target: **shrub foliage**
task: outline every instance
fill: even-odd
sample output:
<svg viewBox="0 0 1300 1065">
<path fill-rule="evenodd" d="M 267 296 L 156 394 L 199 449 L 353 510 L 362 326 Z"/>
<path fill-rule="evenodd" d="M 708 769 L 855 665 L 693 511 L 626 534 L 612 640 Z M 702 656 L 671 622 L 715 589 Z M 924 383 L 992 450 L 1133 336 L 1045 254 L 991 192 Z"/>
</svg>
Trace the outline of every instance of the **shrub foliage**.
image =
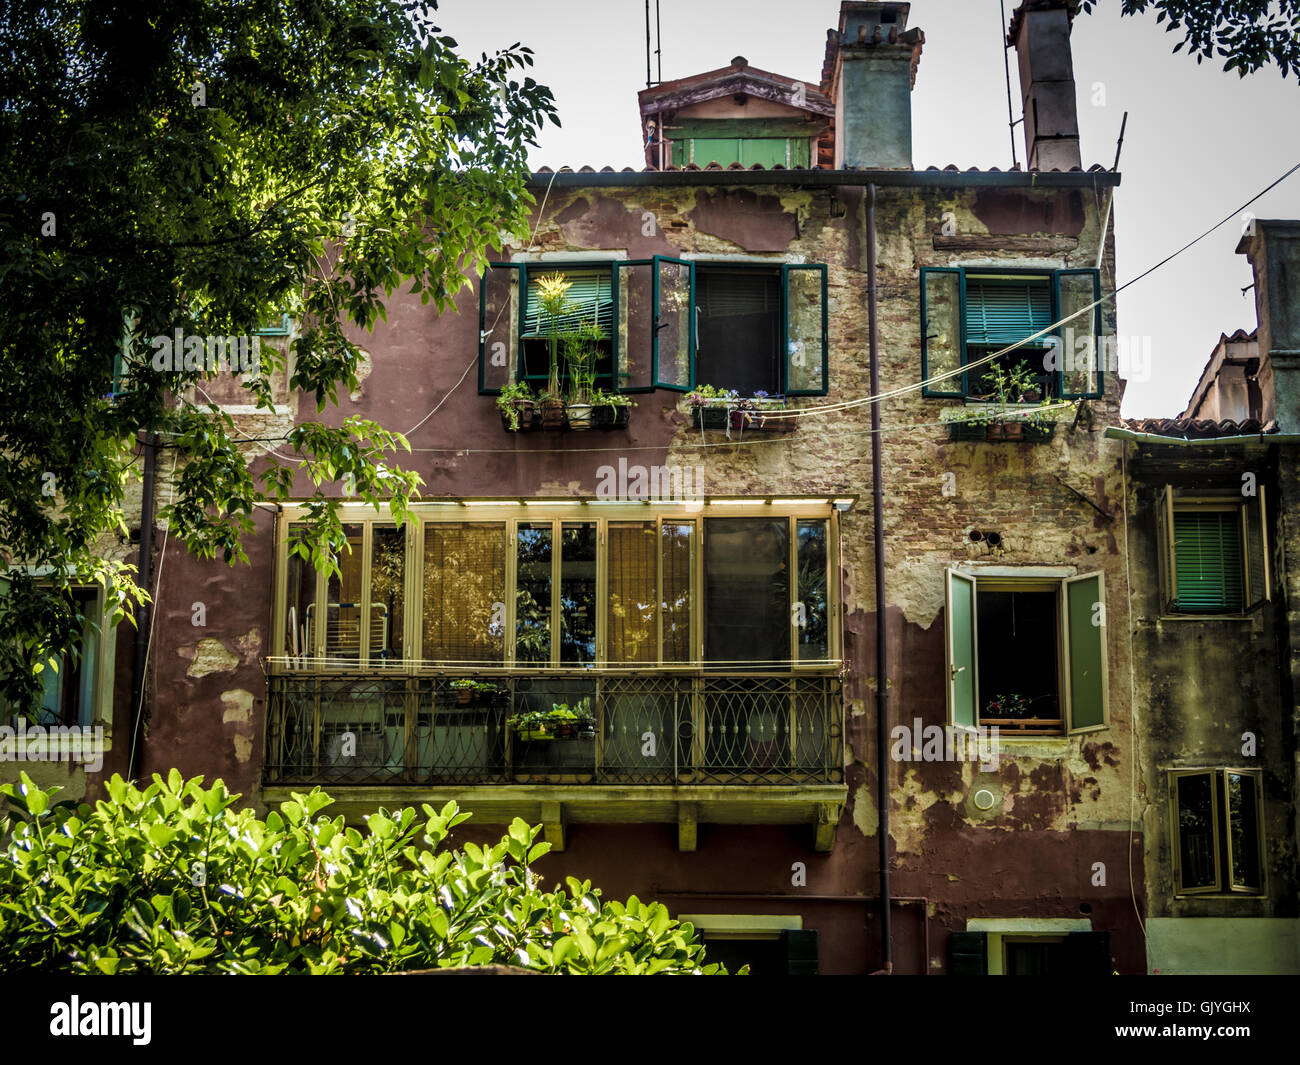
<svg viewBox="0 0 1300 1065">
<path fill-rule="evenodd" d="M 423 822 L 412 808 L 369 814 L 365 833 L 320 813 L 333 801 L 319 789 L 295 795 L 261 821 L 217 780 L 209 787 L 174 770 L 142 790 L 115 775 L 107 786 L 109 798 L 92 806 L 51 802 L 58 789 L 42 791 L 23 773 L 20 784 L 0 786 L 10 810 L 0 821 L 0 971 L 114 973 L 389 973 L 433 968 L 503 964 L 556 974 L 721 973 L 721 966 L 704 966 L 704 949 L 691 925 L 675 922 L 660 903 L 601 901 L 598 889 L 569 877 L 564 888 L 548 892 L 531 866 L 551 845 L 536 841 L 541 829 L 517 818 L 497 845 L 443 848 L 450 830 L 471 816 L 449 802 L 440 812 L 425 804 Z"/>
</svg>

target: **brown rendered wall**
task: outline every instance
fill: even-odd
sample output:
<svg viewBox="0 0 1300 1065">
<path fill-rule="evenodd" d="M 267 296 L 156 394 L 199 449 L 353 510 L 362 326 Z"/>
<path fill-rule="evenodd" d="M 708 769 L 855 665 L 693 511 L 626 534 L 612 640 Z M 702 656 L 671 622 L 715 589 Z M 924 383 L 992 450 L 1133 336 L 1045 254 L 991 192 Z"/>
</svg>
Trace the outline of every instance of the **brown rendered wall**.
<svg viewBox="0 0 1300 1065">
<path fill-rule="evenodd" d="M 1089 424 L 1061 428 L 1053 445 L 950 444 L 937 412 L 949 402 L 908 395 L 883 406 L 892 722 L 943 723 L 943 567 L 971 557 L 965 532 L 973 525 L 1002 530 L 1007 547 L 1002 564 L 1066 564 L 1105 572 L 1109 618 L 1110 727 L 1080 737 L 1004 743 L 999 771 L 977 779 L 1003 796 L 994 817 L 979 816 L 968 801 L 978 775 L 970 764 L 911 762 L 890 767 L 896 894 L 895 955 L 899 971 L 925 971 L 927 934 L 931 972 L 946 968 L 946 935 L 973 917 L 1078 917 L 1090 905 L 1095 928 L 1112 929 L 1118 969 L 1142 972 L 1144 954 L 1133 911 L 1142 905 L 1140 832 L 1130 786 L 1129 681 L 1118 444 L 1102 439 L 1101 427 L 1117 418 L 1121 384 L 1112 376 Z M 404 433 L 423 418 L 468 368 L 469 374 L 443 409 L 413 433 L 404 465 L 421 473 L 425 496 L 592 494 L 600 467 L 624 454 L 642 464 L 703 465 L 710 494 L 853 493 L 862 498 L 842 526 L 849 801 L 831 854 L 813 853 L 808 828 L 702 826 L 697 853 L 677 852 L 674 825 L 571 826 L 567 851 L 544 859 L 544 873 L 588 876 L 611 895 L 661 896 L 678 912 L 798 912 L 822 932 L 823 972 L 865 972 L 879 965 L 878 943 L 874 721 L 874 614 L 869 417 L 866 408 L 804 420 L 795 434 L 756 445 L 702 448 L 675 392 L 638 395 L 630 431 L 593 440 L 552 434 L 506 435 L 492 399 L 476 395 L 477 285 L 441 317 L 413 296 L 394 293 L 385 326 L 356 338 L 370 354 L 359 390 L 320 416 L 333 424 L 357 413 Z M 606 250 L 613 256 L 762 254 L 774 261 L 827 262 L 830 267 L 832 402 L 868 394 L 864 197 L 861 190 L 784 187 L 738 190 L 715 184 L 705 188 L 550 190 L 531 254 Z M 143 767 L 218 776 L 256 802 L 266 693 L 261 667 L 272 606 L 271 514 L 248 544 L 251 568 L 201 562 L 168 545 L 152 660 L 153 714 Z M 1034 266 L 1091 265 L 1096 257 L 1100 195 L 1075 189 L 929 189 L 889 187 L 879 194 L 881 378 L 885 390 L 920 380 L 918 267 L 966 262 Z M 1057 475 L 1114 517 L 1110 522 L 1055 482 Z M 195 601 L 207 604 L 207 628 L 190 625 Z M 807 865 L 807 886 L 791 885 L 794 862 Z M 945 472 L 955 474 L 956 495 L 940 494 Z M 1106 886 L 1092 886 L 1097 862 L 1105 863 Z M 951 212 L 956 234 L 940 234 L 944 212 Z M 1113 283 L 1113 256 L 1107 247 L 1104 279 Z M 642 235 L 646 211 L 655 219 L 653 236 Z"/>
</svg>

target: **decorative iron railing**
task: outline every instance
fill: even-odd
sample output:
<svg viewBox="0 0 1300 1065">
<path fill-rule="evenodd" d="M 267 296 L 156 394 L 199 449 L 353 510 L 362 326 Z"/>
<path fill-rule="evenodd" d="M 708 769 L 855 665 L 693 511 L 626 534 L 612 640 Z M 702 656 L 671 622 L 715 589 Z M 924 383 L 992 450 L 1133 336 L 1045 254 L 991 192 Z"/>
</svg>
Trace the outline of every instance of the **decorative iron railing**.
<svg viewBox="0 0 1300 1065">
<path fill-rule="evenodd" d="M 264 772 L 266 784 L 652 784 L 767 785 L 843 782 L 843 704 L 837 675 L 711 673 L 478 675 L 474 689 L 464 686 L 465 677 L 280 673 L 270 677 Z M 594 730 L 573 729 L 542 739 L 509 726 L 515 715 L 588 699 L 596 720 Z"/>
</svg>

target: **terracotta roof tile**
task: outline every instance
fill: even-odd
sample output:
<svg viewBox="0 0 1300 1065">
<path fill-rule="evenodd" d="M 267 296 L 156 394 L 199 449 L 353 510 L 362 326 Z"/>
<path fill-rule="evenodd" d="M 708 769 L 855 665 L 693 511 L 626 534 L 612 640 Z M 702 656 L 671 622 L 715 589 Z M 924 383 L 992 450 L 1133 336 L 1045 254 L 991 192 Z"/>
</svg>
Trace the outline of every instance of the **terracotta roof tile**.
<svg viewBox="0 0 1300 1065">
<path fill-rule="evenodd" d="M 1260 434 L 1267 435 L 1278 431 L 1277 421 L 1271 420 L 1264 424 L 1253 418 L 1240 421 L 1185 418 L 1147 418 L 1143 419 L 1122 419 L 1123 427 L 1135 432 L 1184 439 L 1211 439 L 1221 437 L 1244 436 Z"/>
</svg>

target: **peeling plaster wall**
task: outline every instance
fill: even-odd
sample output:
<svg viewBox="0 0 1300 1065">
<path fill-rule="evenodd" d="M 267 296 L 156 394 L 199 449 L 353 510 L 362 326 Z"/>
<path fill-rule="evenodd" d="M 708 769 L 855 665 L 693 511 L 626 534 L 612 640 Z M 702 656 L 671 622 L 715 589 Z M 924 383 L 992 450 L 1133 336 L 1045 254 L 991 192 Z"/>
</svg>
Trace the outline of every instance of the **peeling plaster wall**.
<svg viewBox="0 0 1300 1065">
<path fill-rule="evenodd" d="M 893 763 L 890 773 L 894 892 L 917 902 L 899 904 L 895 948 L 899 971 L 924 971 L 927 923 L 931 970 L 946 968 L 946 934 L 973 917 L 1078 917 L 1089 907 L 1095 928 L 1111 928 L 1120 971 L 1142 971 L 1145 959 L 1131 895 L 1142 905 L 1142 833 L 1132 791 L 1119 445 L 1102 438 L 1100 427 L 1118 418 L 1120 382 L 1110 375 L 1106 397 L 1078 427 L 1062 426 L 1048 446 L 950 443 L 938 416 L 948 402 L 911 393 L 884 404 L 885 523 L 892 722 L 944 723 L 943 569 L 971 557 L 965 532 L 972 526 L 1002 530 L 1007 545 L 999 564 L 1069 564 L 1105 573 L 1109 616 L 1110 720 L 1107 729 L 1079 737 L 1006 742 L 996 774 L 953 763 Z M 811 852 L 809 830 L 701 825 L 698 852 L 678 853 L 674 826 L 573 826 L 567 851 L 546 858 L 548 873 L 588 876 L 612 894 L 693 891 L 727 896 L 713 901 L 668 899 L 676 911 L 814 912 L 823 932 L 823 971 L 866 972 L 878 965 L 876 838 L 874 607 L 869 410 L 803 419 L 796 433 L 702 449 L 676 392 L 640 394 L 628 432 L 591 435 L 504 434 L 493 398 L 476 395 L 477 283 L 443 316 L 404 291 L 392 295 L 386 324 L 354 337 L 372 356 L 361 389 L 318 416 L 334 425 L 354 413 L 404 432 L 417 424 L 469 372 L 442 410 L 415 430 L 402 464 L 422 475 L 424 496 L 592 493 L 600 466 L 630 461 L 705 467 L 705 491 L 731 494 L 852 493 L 862 498 L 842 527 L 848 802 L 830 855 Z M 605 251 L 615 255 L 731 256 L 830 265 L 831 393 L 804 406 L 867 396 L 869 390 L 863 190 L 769 187 L 761 190 L 710 188 L 551 190 L 529 256 Z M 146 747 L 145 768 L 222 776 L 232 789 L 256 797 L 267 689 L 258 662 L 271 621 L 271 515 L 262 515 L 250 544 L 251 571 L 168 553 L 153 653 L 156 707 Z M 1050 267 L 1090 265 L 1096 256 L 1100 221 L 1094 196 L 1069 190 L 887 188 L 878 193 L 882 388 L 914 384 L 920 378 L 919 267 L 998 263 Z M 1002 795 L 992 817 L 975 810 L 968 800 L 977 781 Z M 1054 481 L 1058 475 L 1115 518 L 1109 522 Z M 208 627 L 191 627 L 191 604 L 208 604 Z M 808 886 L 791 885 L 790 866 L 807 862 Z M 943 473 L 956 475 L 956 496 L 940 494 Z M 1106 886 L 1092 886 L 1096 862 L 1106 863 Z M 942 235 L 944 211 L 955 219 L 956 234 Z M 809 900 L 811 895 L 848 897 L 843 903 Z M 1106 277 L 1113 277 L 1113 252 L 1106 247 Z"/>
</svg>

